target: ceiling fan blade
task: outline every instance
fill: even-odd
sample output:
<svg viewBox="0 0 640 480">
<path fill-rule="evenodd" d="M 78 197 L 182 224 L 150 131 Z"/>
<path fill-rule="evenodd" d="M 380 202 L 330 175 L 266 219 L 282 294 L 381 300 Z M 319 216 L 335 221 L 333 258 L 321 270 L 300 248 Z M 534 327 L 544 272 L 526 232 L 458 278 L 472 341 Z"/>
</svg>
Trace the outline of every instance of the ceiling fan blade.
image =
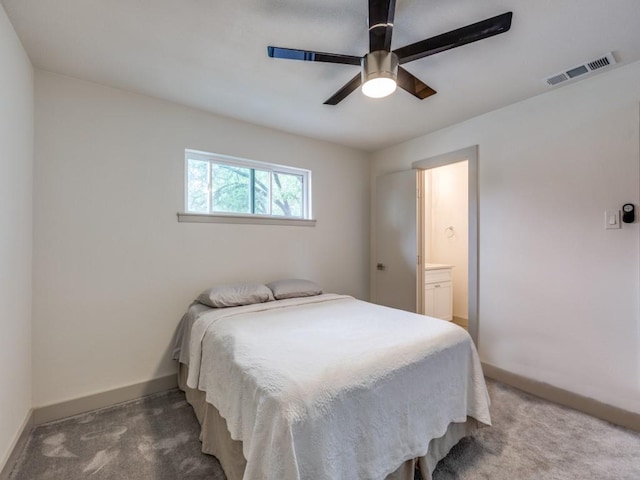
<svg viewBox="0 0 640 480">
<path fill-rule="evenodd" d="M 401 67 L 398 67 L 397 82 L 398 86 L 421 100 L 437 93 L 434 89 L 425 84 L 409 72 Z"/>
<path fill-rule="evenodd" d="M 325 105 L 336 105 L 340 102 L 361 85 L 361 74 L 359 73 L 346 84 L 331 97 L 324 102 Z"/>
<path fill-rule="evenodd" d="M 399 63 L 402 64 L 483 39 L 506 32 L 510 29 L 512 17 L 512 11 L 502 14 L 425 40 L 394 50 L 399 59 Z"/>
<path fill-rule="evenodd" d="M 275 58 L 320 62 L 355 65 L 360 66 L 361 62 L 361 57 L 347 55 L 310 51 L 284 48 L 268 46 L 268 56 L 274 58 Z"/>
<path fill-rule="evenodd" d="M 369 0 L 369 34 L 370 52 L 381 50 L 390 51 L 394 17 L 395 11 L 395 0 Z"/>
</svg>

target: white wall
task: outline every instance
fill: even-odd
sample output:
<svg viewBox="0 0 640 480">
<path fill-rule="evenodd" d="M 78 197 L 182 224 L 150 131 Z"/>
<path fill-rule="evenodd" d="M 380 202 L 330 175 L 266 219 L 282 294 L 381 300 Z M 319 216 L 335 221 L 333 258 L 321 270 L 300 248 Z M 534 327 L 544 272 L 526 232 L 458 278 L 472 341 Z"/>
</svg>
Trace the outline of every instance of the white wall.
<svg viewBox="0 0 640 480">
<path fill-rule="evenodd" d="M 506 370 L 640 413 L 639 231 L 637 222 L 617 230 L 604 230 L 604 209 L 619 209 L 625 202 L 639 204 L 639 134 L 640 62 L 596 76 L 373 154 L 372 182 L 379 173 L 410 168 L 411 162 L 479 144 L 479 349 L 482 360 Z"/>
<path fill-rule="evenodd" d="M 468 319 L 468 161 L 463 161 L 425 171 L 428 187 L 425 185 L 426 218 L 425 225 L 427 229 L 425 233 L 426 244 L 428 248 L 425 255 L 427 262 L 432 263 L 453 265 L 452 275 L 453 283 L 453 316 L 464 319 Z M 450 232 L 447 227 L 454 227 Z"/>
<path fill-rule="evenodd" d="M 171 103 L 37 70 L 36 75 L 36 152 L 34 244 L 34 405 L 42 406 L 167 375 L 176 371 L 169 354 L 173 333 L 183 312 L 200 291 L 216 283 L 249 280 L 263 282 L 290 276 L 314 279 L 327 291 L 368 297 L 369 165 L 365 153 L 216 116 Z M 313 177 L 313 211 L 317 227 L 177 223 L 176 212 L 183 210 L 184 148 L 200 150 L 311 169 Z"/>
<path fill-rule="evenodd" d="M 0 461 L 0 469 L 4 466 L 11 448 L 31 407 L 32 392 L 31 385 L 31 312 L 32 277 L 32 202 L 33 158 L 33 68 L 5 13 L 4 9 L 0 4 L 0 217 L 2 224 L 0 239 Z"/>
</svg>

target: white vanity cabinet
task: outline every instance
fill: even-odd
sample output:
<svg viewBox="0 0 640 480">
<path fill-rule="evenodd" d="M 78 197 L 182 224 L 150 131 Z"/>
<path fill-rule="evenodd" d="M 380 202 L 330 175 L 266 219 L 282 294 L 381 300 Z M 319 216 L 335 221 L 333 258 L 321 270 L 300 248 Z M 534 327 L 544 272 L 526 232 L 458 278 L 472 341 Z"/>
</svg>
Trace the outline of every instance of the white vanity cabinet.
<svg viewBox="0 0 640 480">
<path fill-rule="evenodd" d="M 453 320 L 452 265 L 426 264 L 425 267 L 424 303 L 423 301 L 425 315 L 449 321 Z"/>
</svg>

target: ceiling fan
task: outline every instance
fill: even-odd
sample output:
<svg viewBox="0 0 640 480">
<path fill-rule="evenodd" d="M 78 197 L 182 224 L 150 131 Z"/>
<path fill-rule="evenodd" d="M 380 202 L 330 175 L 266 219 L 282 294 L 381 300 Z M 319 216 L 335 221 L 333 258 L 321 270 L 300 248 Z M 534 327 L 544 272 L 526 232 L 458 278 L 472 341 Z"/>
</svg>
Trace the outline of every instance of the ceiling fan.
<svg viewBox="0 0 640 480">
<path fill-rule="evenodd" d="M 404 69 L 400 65 L 428 56 L 506 32 L 511 28 L 512 11 L 438 35 L 391 51 L 391 42 L 396 0 L 369 0 L 369 39 L 370 51 L 362 57 L 268 46 L 268 57 L 297 60 L 343 64 L 361 66 L 361 72 L 323 103 L 329 105 L 336 105 L 361 85 L 364 94 L 371 97 L 380 98 L 391 94 L 398 86 L 421 100 L 437 92 Z"/>
</svg>

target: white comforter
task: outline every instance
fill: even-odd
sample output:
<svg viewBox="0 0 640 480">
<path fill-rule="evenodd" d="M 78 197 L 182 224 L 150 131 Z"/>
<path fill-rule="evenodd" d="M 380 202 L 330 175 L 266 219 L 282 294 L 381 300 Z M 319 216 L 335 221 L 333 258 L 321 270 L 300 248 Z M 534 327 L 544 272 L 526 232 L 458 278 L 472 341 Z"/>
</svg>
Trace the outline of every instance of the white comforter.
<svg viewBox="0 0 640 480">
<path fill-rule="evenodd" d="M 468 416 L 490 425 L 489 400 L 476 350 L 468 334 L 462 329 L 447 322 L 363 302 L 347 296 L 326 294 L 315 297 L 292 299 L 234 308 L 213 310 L 198 317 L 191 327 L 188 386 L 205 391 L 207 401 L 215 406 L 226 420 L 232 438 L 243 442 L 243 453 L 248 462 L 243 480 L 381 480 L 405 461 L 425 454 L 430 440 L 442 436 L 450 422 L 464 422 Z"/>
</svg>

